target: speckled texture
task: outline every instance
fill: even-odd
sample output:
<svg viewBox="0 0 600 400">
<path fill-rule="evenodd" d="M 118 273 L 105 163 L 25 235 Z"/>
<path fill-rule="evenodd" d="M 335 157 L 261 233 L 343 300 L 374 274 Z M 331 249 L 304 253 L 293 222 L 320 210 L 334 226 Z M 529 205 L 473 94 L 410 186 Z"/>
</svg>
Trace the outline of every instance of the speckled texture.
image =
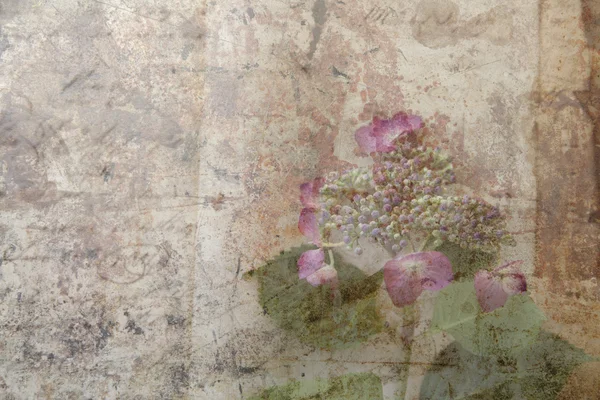
<svg viewBox="0 0 600 400">
<path fill-rule="evenodd" d="M 285 385 L 292 379 L 316 379 L 370 371 L 382 378 L 384 399 L 416 399 L 425 370 L 449 339 L 423 337 L 413 346 L 411 362 L 405 364 L 403 341 L 383 333 L 358 348 L 324 351 L 302 343 L 277 327 L 259 306 L 257 282 L 241 278 L 280 252 L 304 242 L 297 230 L 300 184 L 332 169 L 366 162 L 355 152 L 354 131 L 375 115 L 388 117 L 401 110 L 411 110 L 424 117 L 435 141 L 454 157 L 460 193 L 475 193 L 511 211 L 510 226 L 519 243 L 502 257 L 523 259 L 533 296 L 549 318 L 544 327 L 596 355 L 600 355 L 598 275 L 597 141 L 598 53 L 595 2 L 587 0 L 500 1 L 432 0 L 407 1 L 303 0 L 152 1 L 148 0 L 2 0 L 0 8 L 0 397 L 8 399 L 243 399 L 269 386 Z M 381 305 L 393 330 L 398 319 L 392 304 L 382 296 Z"/>
</svg>

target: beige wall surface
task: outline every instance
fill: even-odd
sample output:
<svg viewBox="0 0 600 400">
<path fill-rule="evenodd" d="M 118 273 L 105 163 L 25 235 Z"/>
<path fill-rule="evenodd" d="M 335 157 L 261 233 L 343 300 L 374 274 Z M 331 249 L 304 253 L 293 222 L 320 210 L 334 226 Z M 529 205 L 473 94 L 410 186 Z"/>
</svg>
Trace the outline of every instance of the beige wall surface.
<svg viewBox="0 0 600 400">
<path fill-rule="evenodd" d="M 596 27 L 600 12 L 594 1 L 448 0 L 375 1 L 341 0 L 176 0 L 4 0 L 0 2 L 0 336 L 0 398 L 107 399 L 185 398 L 219 400 L 245 398 L 263 388 L 296 379 L 337 376 L 350 372 L 372 372 L 382 378 L 384 399 L 417 399 L 422 376 L 447 338 L 422 338 L 404 366 L 407 348 L 400 340 L 384 333 L 358 348 L 330 351 L 308 346 L 275 325 L 257 301 L 257 282 L 241 278 L 287 248 L 304 243 L 298 230 L 299 184 L 332 170 L 367 163 L 356 151 L 355 130 L 377 116 L 388 117 L 404 109 L 423 116 L 431 139 L 454 157 L 459 193 L 475 194 L 510 211 L 509 226 L 518 243 L 501 254 L 504 259 L 522 258 L 533 298 L 548 317 L 544 327 L 593 355 L 600 356 L 598 159 L 599 62 Z M 394 310 L 381 299 L 393 326 Z"/>
</svg>

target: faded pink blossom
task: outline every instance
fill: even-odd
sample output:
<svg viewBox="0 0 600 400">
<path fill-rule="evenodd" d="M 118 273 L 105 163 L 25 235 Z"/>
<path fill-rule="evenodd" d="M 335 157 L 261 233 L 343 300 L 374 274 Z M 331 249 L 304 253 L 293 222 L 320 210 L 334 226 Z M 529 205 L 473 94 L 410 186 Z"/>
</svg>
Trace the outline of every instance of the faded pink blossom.
<svg viewBox="0 0 600 400">
<path fill-rule="evenodd" d="M 428 290 L 437 291 L 447 286 L 453 279 L 452 267 L 449 259 L 443 253 L 432 251 L 430 252 L 420 252 L 397 257 L 387 262 L 384 267 L 384 279 L 388 293 L 394 305 L 400 307 L 411 304 L 419 297 L 423 290 Z"/>
<path fill-rule="evenodd" d="M 311 240 L 311 242 L 317 245 L 320 245 L 321 241 L 320 233 L 317 218 L 317 213 L 316 209 L 312 208 L 305 208 L 301 211 L 299 219 L 298 226 L 301 233 L 305 236 Z"/>
<path fill-rule="evenodd" d="M 415 130 L 422 126 L 422 120 L 419 116 L 406 114 L 407 113 L 399 112 L 390 119 L 384 120 L 374 116 L 372 123 L 357 130 L 355 134 L 355 138 L 362 152 L 368 154 L 375 152 L 381 152 L 386 153 L 396 150 L 395 142 L 399 137 Z"/>
<path fill-rule="evenodd" d="M 524 261 L 514 261 L 502 265 L 496 268 L 492 271 L 481 270 L 477 272 L 474 278 L 474 284 L 478 301 L 482 309 L 486 312 L 490 312 L 504 305 L 510 296 L 526 292 L 527 288 L 525 275 L 518 268 Z"/>
<path fill-rule="evenodd" d="M 307 250 L 301 255 L 298 261 L 298 273 L 300 279 L 304 279 L 315 272 L 319 269 L 323 267 L 324 263 L 324 253 L 323 249 Z"/>
<path fill-rule="evenodd" d="M 336 286 L 338 282 L 338 277 L 337 272 L 335 268 L 326 264 L 314 273 L 308 276 L 306 279 L 312 286 L 317 286 L 321 285 L 328 284 L 332 286 Z"/>
<path fill-rule="evenodd" d="M 313 286 L 317 286 L 325 284 L 330 284 L 334 285 L 337 284 L 337 270 L 324 262 L 324 253 L 323 249 L 307 250 L 301 255 L 298 261 L 298 274 L 300 279 L 305 279 Z"/>
<path fill-rule="evenodd" d="M 317 219 L 317 215 L 319 208 L 319 192 L 325 181 L 324 178 L 317 178 L 312 181 L 304 183 L 300 186 L 301 193 L 300 198 L 303 208 L 300 214 L 298 226 L 301 233 L 310 239 L 313 244 L 320 245 L 321 241 L 319 227 Z"/>
<path fill-rule="evenodd" d="M 324 184 L 325 180 L 324 178 L 317 178 L 312 181 L 304 183 L 300 186 L 301 193 L 300 198 L 303 207 L 317 209 L 319 206 L 319 192 L 321 188 Z"/>
</svg>

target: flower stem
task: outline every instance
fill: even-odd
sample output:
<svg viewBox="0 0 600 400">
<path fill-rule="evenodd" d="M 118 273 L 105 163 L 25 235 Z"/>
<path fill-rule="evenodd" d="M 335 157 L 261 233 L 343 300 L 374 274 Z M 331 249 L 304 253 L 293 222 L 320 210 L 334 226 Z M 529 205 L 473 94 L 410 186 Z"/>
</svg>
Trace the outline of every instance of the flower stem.
<svg viewBox="0 0 600 400">
<path fill-rule="evenodd" d="M 324 242 L 326 243 L 322 243 L 322 247 L 327 248 L 339 247 L 345 245 L 345 243 L 343 242 L 334 243 L 330 243 Z"/>
<path fill-rule="evenodd" d="M 416 251 L 414 243 L 409 235 L 406 235 L 411 246 L 413 254 Z"/>
<path fill-rule="evenodd" d="M 428 242 L 431 237 L 431 235 L 428 235 L 424 240 L 420 250 L 420 252 L 424 252 L 423 251 L 425 248 Z"/>
<path fill-rule="evenodd" d="M 334 260 L 333 253 L 331 249 L 328 249 L 329 261 L 329 265 L 332 267 L 334 267 Z"/>
</svg>

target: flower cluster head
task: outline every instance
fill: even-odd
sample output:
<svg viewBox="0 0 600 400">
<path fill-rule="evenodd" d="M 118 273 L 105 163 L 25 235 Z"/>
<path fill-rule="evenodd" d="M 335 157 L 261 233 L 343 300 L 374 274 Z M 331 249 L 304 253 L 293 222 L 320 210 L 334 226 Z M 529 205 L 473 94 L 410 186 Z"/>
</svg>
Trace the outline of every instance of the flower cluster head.
<svg viewBox="0 0 600 400">
<path fill-rule="evenodd" d="M 505 218 L 498 208 L 480 199 L 467 196 L 451 196 L 444 193 L 446 186 L 455 182 L 451 159 L 438 148 L 427 147 L 420 127 L 424 126 L 420 117 L 399 112 L 389 120 L 375 118 L 372 123 L 359 129 L 355 134 L 361 153 L 370 155 L 375 163 L 369 167 L 358 167 L 340 172 L 335 172 L 301 185 L 301 200 L 303 207 L 299 220 L 299 230 L 318 247 L 330 247 L 332 235 L 336 232 L 341 232 L 342 243 L 359 255 L 363 252 L 360 243 L 366 241 L 380 244 L 396 257 L 386 265 L 384 276 L 389 293 L 396 305 L 401 306 L 425 289 L 439 290 L 452 280 L 451 264 L 441 253 L 425 252 L 408 259 L 402 259 L 408 248 L 412 248 L 412 240 L 418 238 L 425 244 L 432 243 L 434 249 L 447 241 L 466 249 L 494 252 L 503 244 L 512 244 L 513 240 L 506 230 Z M 431 287 L 422 282 L 432 270 L 431 263 L 438 265 L 444 278 Z M 312 278 L 310 283 L 317 284 L 325 281 Z M 404 270 L 407 264 L 413 265 L 410 273 Z M 301 272 L 300 279 L 309 277 Z M 430 266 L 416 269 L 415 265 Z M 306 263 L 299 263 L 301 271 Z M 328 280 L 332 272 L 328 270 Z"/>
</svg>

